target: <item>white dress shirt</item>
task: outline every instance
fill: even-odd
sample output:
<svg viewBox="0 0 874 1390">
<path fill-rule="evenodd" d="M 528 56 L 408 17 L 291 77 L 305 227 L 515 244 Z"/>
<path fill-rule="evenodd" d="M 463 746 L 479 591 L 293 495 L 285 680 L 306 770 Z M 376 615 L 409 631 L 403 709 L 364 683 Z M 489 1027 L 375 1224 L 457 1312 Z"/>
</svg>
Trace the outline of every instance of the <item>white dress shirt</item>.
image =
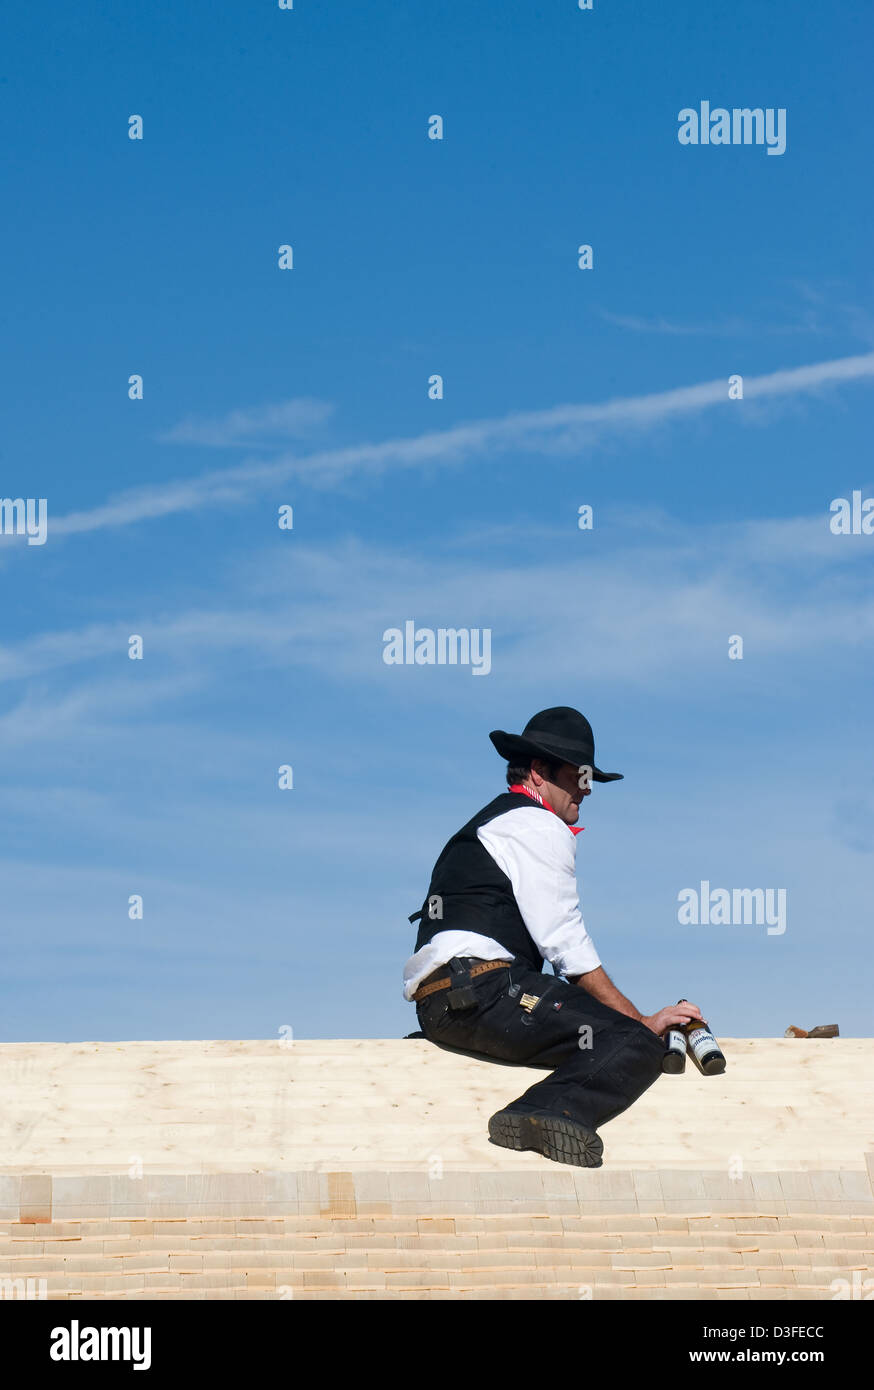
<svg viewBox="0 0 874 1390">
<path fill-rule="evenodd" d="M 543 959 L 561 976 L 575 976 L 597 969 L 602 964 L 582 919 L 575 874 L 576 834 L 554 811 L 546 814 L 536 805 L 515 807 L 477 828 L 478 839 L 509 879 L 522 918 Z M 424 978 L 454 956 L 474 956 L 485 960 L 508 959 L 509 951 L 493 939 L 473 932 L 441 931 L 407 961 L 404 971 L 404 997 L 409 1001 Z"/>
</svg>

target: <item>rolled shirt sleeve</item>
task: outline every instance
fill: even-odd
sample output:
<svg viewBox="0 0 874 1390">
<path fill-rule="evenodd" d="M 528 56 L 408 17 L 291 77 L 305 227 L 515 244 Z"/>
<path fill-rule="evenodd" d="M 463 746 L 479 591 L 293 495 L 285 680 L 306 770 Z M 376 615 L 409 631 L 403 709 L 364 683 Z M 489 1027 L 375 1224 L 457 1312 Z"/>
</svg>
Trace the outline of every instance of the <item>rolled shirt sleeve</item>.
<svg viewBox="0 0 874 1390">
<path fill-rule="evenodd" d="M 581 915 L 575 871 L 576 837 L 557 815 L 534 806 L 515 808 L 480 827 L 477 832 L 479 839 L 510 881 L 514 896 L 527 929 L 542 955 L 560 975 L 572 977 L 599 968 L 601 962 Z"/>
</svg>

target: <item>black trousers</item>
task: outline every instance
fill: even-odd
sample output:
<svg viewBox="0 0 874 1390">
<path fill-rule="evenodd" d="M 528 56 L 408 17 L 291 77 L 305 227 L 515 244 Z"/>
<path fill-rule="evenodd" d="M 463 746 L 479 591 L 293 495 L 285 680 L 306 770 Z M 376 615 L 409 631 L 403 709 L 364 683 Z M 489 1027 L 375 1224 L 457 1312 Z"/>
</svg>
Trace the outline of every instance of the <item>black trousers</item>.
<svg viewBox="0 0 874 1390">
<path fill-rule="evenodd" d="M 504 969 L 495 969 L 467 981 L 476 996 L 474 1005 L 454 1012 L 447 1003 L 448 990 L 437 991 L 415 1005 L 420 1027 L 429 1041 L 502 1061 L 554 1068 L 551 1075 L 535 1083 L 507 1108 L 517 1111 L 545 1111 L 570 1117 L 594 1130 L 631 1105 L 660 1076 L 665 1041 L 640 1022 L 627 1017 L 595 999 L 582 988 L 561 979 L 531 970 L 527 965 L 515 963 Z M 467 957 L 435 972 L 435 977 L 474 963 Z M 531 996 L 538 1001 L 530 1008 Z"/>
</svg>

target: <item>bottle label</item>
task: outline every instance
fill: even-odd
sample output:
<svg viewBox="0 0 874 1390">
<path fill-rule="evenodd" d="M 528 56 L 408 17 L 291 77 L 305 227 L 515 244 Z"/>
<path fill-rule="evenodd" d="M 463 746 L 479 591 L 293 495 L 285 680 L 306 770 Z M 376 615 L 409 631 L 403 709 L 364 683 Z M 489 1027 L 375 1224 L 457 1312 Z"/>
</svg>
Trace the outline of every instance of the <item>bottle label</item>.
<svg viewBox="0 0 874 1390">
<path fill-rule="evenodd" d="M 718 1045 L 714 1036 L 708 1028 L 698 1028 L 687 1034 L 687 1042 L 695 1058 L 701 1059 L 712 1051 L 718 1050 Z"/>
<path fill-rule="evenodd" d="M 666 1050 L 685 1053 L 687 1045 L 685 1035 L 680 1031 L 675 1029 L 671 1029 L 667 1031 L 666 1040 Z"/>
</svg>

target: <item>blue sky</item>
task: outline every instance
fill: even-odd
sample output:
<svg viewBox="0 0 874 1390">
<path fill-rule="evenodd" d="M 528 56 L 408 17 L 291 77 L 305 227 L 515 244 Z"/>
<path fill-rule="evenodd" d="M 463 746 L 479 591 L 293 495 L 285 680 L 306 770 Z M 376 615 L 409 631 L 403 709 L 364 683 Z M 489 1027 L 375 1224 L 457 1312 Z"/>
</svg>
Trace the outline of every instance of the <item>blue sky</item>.
<svg viewBox="0 0 874 1390">
<path fill-rule="evenodd" d="M 867 6 L 703 5 L 514 0 L 219 6 L 187 2 L 26 9 L 6 19 L 0 93 L 5 200 L 0 494 L 48 499 L 47 544 L 0 536 L 0 796 L 4 958 L 0 1021 L 4 1040 L 120 1038 L 399 1036 L 417 1026 L 400 981 L 433 860 L 450 834 L 503 786 L 488 730 L 519 730 L 538 708 L 575 704 L 593 721 L 600 765 L 626 774 L 587 799 L 578 855 L 584 917 L 612 978 L 645 1011 L 690 996 L 724 1035 L 770 1035 L 835 1020 L 850 1035 L 868 1034 L 874 849 L 871 725 L 874 537 L 830 534 L 829 501 L 874 489 L 869 440 L 874 353 L 868 162 L 870 14 Z M 702 102 L 787 109 L 787 149 L 680 146 L 677 113 Z M 410 618 L 419 625 L 492 629 L 492 669 L 384 665 L 382 632 Z M 676 895 L 704 879 L 719 887 L 787 889 L 788 927 L 679 925 Z M 294 790 L 277 789 L 279 765 L 294 767 Z M 294 270 L 278 270 L 278 247 L 294 246 Z M 144 660 L 127 659 L 130 634 L 143 635 Z M 594 247 L 593 270 L 577 269 L 580 243 Z M 294 530 L 278 530 L 280 505 L 294 506 Z M 744 637 L 744 660 L 727 659 L 730 635 Z M 143 375 L 143 400 L 127 399 L 130 374 Z M 594 529 L 577 529 L 578 507 L 594 507 Z M 744 400 L 727 400 L 733 373 L 744 376 Z M 129 895 L 144 896 L 143 920 L 128 919 Z M 426 138 L 433 113 L 444 117 L 444 140 Z M 143 116 L 144 139 L 128 139 L 129 115 Z M 444 399 L 427 398 L 431 374 L 443 375 Z"/>
</svg>

